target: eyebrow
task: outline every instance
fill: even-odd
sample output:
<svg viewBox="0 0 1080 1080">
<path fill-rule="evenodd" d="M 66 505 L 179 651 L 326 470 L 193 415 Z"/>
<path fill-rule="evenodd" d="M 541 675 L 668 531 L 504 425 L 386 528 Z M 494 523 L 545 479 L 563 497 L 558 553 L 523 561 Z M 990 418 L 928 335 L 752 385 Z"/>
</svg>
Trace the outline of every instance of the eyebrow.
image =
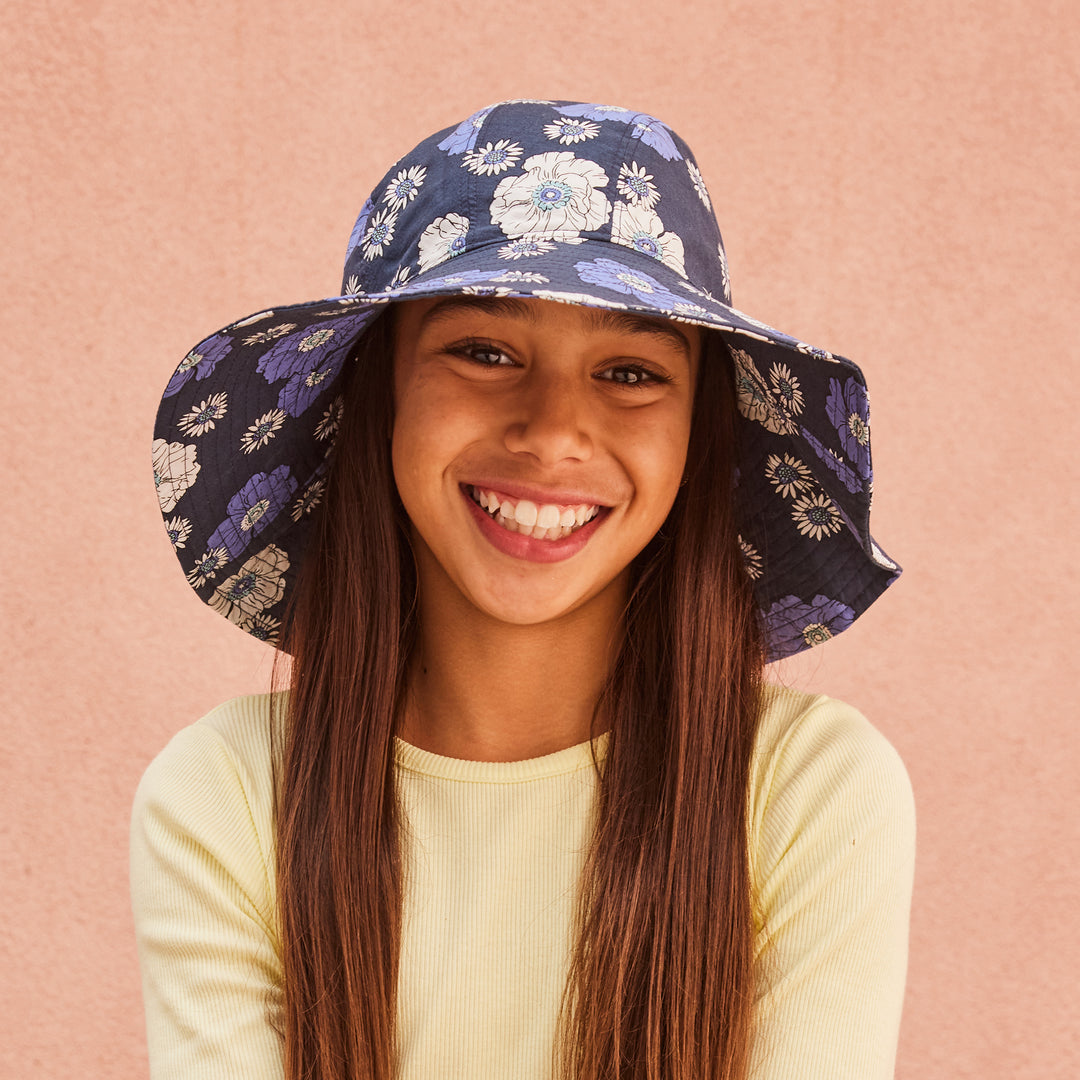
<svg viewBox="0 0 1080 1080">
<path fill-rule="evenodd" d="M 692 355 L 689 340 L 672 322 L 639 314 L 579 305 L 586 311 L 589 330 L 646 335 L 660 338 L 677 348 L 688 358 Z M 423 315 L 421 326 L 451 318 L 460 310 L 478 311 L 489 315 L 507 317 L 535 325 L 543 320 L 542 310 L 525 300 L 511 297 L 490 297 L 463 295 L 454 295 L 442 299 Z"/>
</svg>

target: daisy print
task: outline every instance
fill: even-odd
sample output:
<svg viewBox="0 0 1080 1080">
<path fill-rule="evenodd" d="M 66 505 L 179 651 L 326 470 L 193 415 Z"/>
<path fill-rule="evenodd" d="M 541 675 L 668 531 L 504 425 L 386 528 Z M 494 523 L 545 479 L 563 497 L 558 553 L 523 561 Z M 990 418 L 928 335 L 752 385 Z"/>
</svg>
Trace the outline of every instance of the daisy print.
<svg viewBox="0 0 1080 1080">
<path fill-rule="evenodd" d="M 317 440 L 324 441 L 333 437 L 338 430 L 344 411 L 344 398 L 339 396 L 331 402 L 314 430 L 314 434 Z"/>
<path fill-rule="evenodd" d="M 196 459 L 196 445 L 158 439 L 153 441 L 152 456 L 155 484 L 162 514 L 171 513 L 177 503 L 196 480 L 201 468 Z"/>
<path fill-rule="evenodd" d="M 250 453 L 267 445 L 282 426 L 286 418 L 286 414 L 281 409 L 272 409 L 250 425 L 240 440 L 240 450 L 245 453 Z"/>
<path fill-rule="evenodd" d="M 284 574 L 290 565 L 286 551 L 272 544 L 246 560 L 238 572 L 225 580 L 217 587 L 208 602 L 209 606 L 235 623 L 242 623 L 245 619 L 259 614 L 279 601 L 284 595 Z"/>
<path fill-rule="evenodd" d="M 792 517 L 800 534 L 810 537 L 815 540 L 820 540 L 840 531 L 842 521 L 840 514 L 832 500 L 822 492 L 812 496 L 806 495 L 796 500 L 792 508 Z"/>
<path fill-rule="evenodd" d="M 191 523 L 188 519 L 175 516 L 165 523 L 166 531 L 175 550 L 183 549 L 191 531 Z"/>
<path fill-rule="evenodd" d="M 259 640 L 263 641 L 268 644 L 273 645 L 277 643 L 280 626 L 280 620 L 264 614 L 258 614 L 240 623 L 240 628 Z"/>
<path fill-rule="evenodd" d="M 539 273 L 513 270 L 509 270 L 489 279 L 494 283 L 512 283 L 517 282 L 535 284 L 548 284 L 551 280 L 547 277 Z"/>
<path fill-rule="evenodd" d="M 516 166 L 523 152 L 521 145 L 508 139 L 503 139 L 496 142 L 488 142 L 485 147 L 468 151 L 464 156 L 462 165 L 475 175 L 498 175 Z"/>
<path fill-rule="evenodd" d="M 683 241 L 676 233 L 666 231 L 662 221 L 655 212 L 645 207 L 620 202 L 615 204 L 612 221 L 611 239 L 663 263 L 685 278 Z"/>
<path fill-rule="evenodd" d="M 456 213 L 452 213 L 436 219 L 423 231 L 418 243 L 419 263 L 420 272 L 424 272 L 464 251 L 469 224 L 468 218 Z"/>
<path fill-rule="evenodd" d="M 608 184 L 608 176 L 595 162 L 577 158 L 572 152 L 551 152 L 530 157 L 524 163 L 525 174 L 505 178 L 497 185 L 490 208 L 491 219 L 511 240 L 523 237 L 542 237 L 559 239 L 576 238 L 583 231 L 596 229 L 607 222 L 611 214 L 611 205 L 601 189 Z"/>
<path fill-rule="evenodd" d="M 579 120 L 563 117 L 558 120 L 545 126 L 543 130 L 546 137 L 550 140 L 555 140 L 565 145 L 581 142 L 596 137 L 600 130 L 600 125 L 588 120 Z"/>
<path fill-rule="evenodd" d="M 549 240 L 526 237 L 521 239 L 515 240 L 499 248 L 498 255 L 499 259 L 516 260 L 521 258 L 544 254 L 555 249 L 555 243 Z"/>
<path fill-rule="evenodd" d="M 293 323 L 281 323 L 276 326 L 248 335 L 244 340 L 245 345 L 250 346 L 264 344 L 277 339 L 293 331 L 297 324 Z"/>
<path fill-rule="evenodd" d="M 417 165 L 400 171 L 394 179 L 387 185 L 382 201 L 388 204 L 391 210 L 398 211 L 407 206 L 417 195 L 424 182 L 427 170 L 425 166 Z"/>
<path fill-rule="evenodd" d="M 740 535 L 738 541 L 743 557 L 747 575 L 752 580 L 757 580 L 761 578 L 763 571 L 763 562 L 760 553 Z"/>
<path fill-rule="evenodd" d="M 389 283 L 383 291 L 390 292 L 403 286 L 408 282 L 412 272 L 411 266 L 407 263 L 398 267 Z"/>
<path fill-rule="evenodd" d="M 224 391 L 212 395 L 192 409 L 178 420 L 177 426 L 183 434 L 197 437 L 214 428 L 215 422 L 225 416 L 227 409 L 227 395 Z"/>
<path fill-rule="evenodd" d="M 765 620 L 771 645 L 771 659 L 778 659 L 792 654 L 808 646 L 812 647 L 823 643 L 850 626 L 855 617 L 853 609 L 840 601 L 816 594 L 809 603 L 794 595 L 789 595 L 774 602 L 765 614 Z"/>
<path fill-rule="evenodd" d="M 397 218 L 397 212 L 388 208 L 384 208 L 373 216 L 361 243 L 364 261 L 368 261 L 382 255 L 384 250 L 392 240 Z"/>
<path fill-rule="evenodd" d="M 803 462 L 786 453 L 781 457 L 775 454 L 770 454 L 766 462 L 765 475 L 777 493 L 786 498 L 794 498 L 812 490 L 814 485 L 811 471 Z"/>
<path fill-rule="evenodd" d="M 215 579 L 218 572 L 225 566 L 229 559 L 228 550 L 223 546 L 218 546 L 207 550 L 196 562 L 193 568 L 187 575 L 188 583 L 194 588 L 198 589 Z"/>
<path fill-rule="evenodd" d="M 660 199 L 660 195 L 653 181 L 653 176 L 643 167 L 639 167 L 635 161 L 628 166 L 622 163 L 617 180 L 617 190 L 631 205 L 652 209 Z"/>
<path fill-rule="evenodd" d="M 769 381 L 773 390 L 784 403 L 785 407 L 789 414 L 796 415 L 802 412 L 804 405 L 804 400 L 799 381 L 785 364 L 775 362 L 770 369 Z"/>
<path fill-rule="evenodd" d="M 298 499 L 294 503 L 290 510 L 290 515 L 294 521 L 298 522 L 304 515 L 309 514 L 320 502 L 326 483 L 325 479 L 320 478 L 308 486 Z"/>
<path fill-rule="evenodd" d="M 687 160 L 686 162 L 691 181 L 699 198 L 706 208 L 711 210 L 712 206 L 710 198 L 700 171 L 694 162 Z"/>
</svg>

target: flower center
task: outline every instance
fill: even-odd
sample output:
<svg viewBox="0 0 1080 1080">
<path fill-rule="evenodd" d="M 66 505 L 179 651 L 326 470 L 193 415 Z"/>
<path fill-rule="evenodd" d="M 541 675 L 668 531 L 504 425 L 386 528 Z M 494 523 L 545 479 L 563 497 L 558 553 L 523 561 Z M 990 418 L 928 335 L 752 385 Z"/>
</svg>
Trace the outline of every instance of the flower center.
<svg viewBox="0 0 1080 1080">
<path fill-rule="evenodd" d="M 572 196 L 572 190 L 568 184 L 562 182 L 554 181 L 539 186 L 533 191 L 532 200 L 535 206 L 544 211 L 561 208 L 569 202 Z"/>
<path fill-rule="evenodd" d="M 267 498 L 263 498 L 248 508 L 240 524 L 241 531 L 249 531 L 254 525 L 270 508 L 270 500 Z"/>
</svg>

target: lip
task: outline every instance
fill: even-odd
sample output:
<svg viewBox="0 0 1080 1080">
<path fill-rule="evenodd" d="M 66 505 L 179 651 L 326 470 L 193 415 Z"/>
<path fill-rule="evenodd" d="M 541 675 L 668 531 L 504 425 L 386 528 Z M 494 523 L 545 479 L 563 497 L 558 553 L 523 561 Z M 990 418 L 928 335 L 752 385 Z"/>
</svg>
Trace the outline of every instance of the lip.
<svg viewBox="0 0 1080 1080">
<path fill-rule="evenodd" d="M 497 479 L 472 479 L 458 486 L 468 495 L 469 486 L 506 496 L 515 501 L 526 499 L 540 505 L 546 503 L 562 507 L 586 505 L 598 505 L 602 510 L 610 509 L 611 501 L 581 489 L 559 488 L 546 488 Z"/>
<path fill-rule="evenodd" d="M 459 490 L 482 535 L 499 551 L 514 558 L 537 563 L 555 563 L 568 559 L 583 549 L 610 512 L 610 508 L 603 506 L 594 518 L 567 536 L 557 540 L 542 540 L 509 531 L 496 523 L 472 498 L 463 485 Z M 529 498 L 528 493 L 517 497 L 513 490 L 493 485 L 488 489 L 514 497 Z M 542 501 L 555 502 L 552 492 L 541 496 Z M 581 505 L 571 500 L 568 505 Z M 515 490 L 528 491 L 524 487 Z"/>
</svg>

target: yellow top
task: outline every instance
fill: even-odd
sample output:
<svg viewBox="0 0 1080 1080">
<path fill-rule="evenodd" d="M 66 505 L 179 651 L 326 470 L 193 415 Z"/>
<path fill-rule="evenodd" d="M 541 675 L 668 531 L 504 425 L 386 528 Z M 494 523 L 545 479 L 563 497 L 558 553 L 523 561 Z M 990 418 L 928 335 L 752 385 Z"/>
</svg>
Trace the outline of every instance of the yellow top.
<svg viewBox="0 0 1080 1080">
<path fill-rule="evenodd" d="M 914 813 L 909 781 L 897 753 L 857 711 L 835 700 L 769 688 L 751 772 L 751 872 L 765 926 L 756 928 L 757 982 L 752 1080 L 882 1080 L 892 1077 L 906 969 L 908 922 L 914 855 Z M 474 762 L 442 757 L 397 741 L 397 780 L 409 821 L 399 1000 L 400 1080 L 548 1080 L 558 1007 L 567 971 L 572 906 L 594 803 L 595 781 L 589 742 L 524 762 Z M 277 1025 L 282 976 L 276 927 L 268 697 L 261 695 L 229 701 L 177 735 L 147 769 L 136 795 L 132 825 L 132 889 L 153 1080 L 276 1080 L 282 1076 L 282 1044 Z"/>
</svg>

